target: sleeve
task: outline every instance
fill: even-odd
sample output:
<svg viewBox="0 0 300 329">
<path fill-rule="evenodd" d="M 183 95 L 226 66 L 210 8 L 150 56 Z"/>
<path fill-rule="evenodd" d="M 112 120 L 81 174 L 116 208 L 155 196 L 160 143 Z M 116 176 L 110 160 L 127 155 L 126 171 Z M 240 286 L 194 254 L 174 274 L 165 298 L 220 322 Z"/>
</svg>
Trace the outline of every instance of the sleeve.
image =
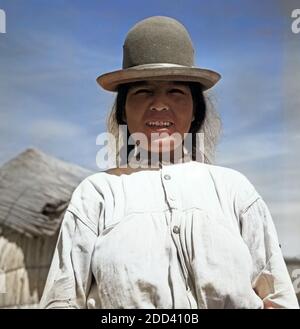
<svg viewBox="0 0 300 329">
<path fill-rule="evenodd" d="M 271 215 L 267 206 L 262 198 L 259 197 L 240 213 L 241 234 L 249 249 L 253 260 L 253 270 L 252 285 L 254 290 L 263 301 L 265 308 L 287 308 L 298 309 L 299 307 L 296 295 L 280 247 L 277 234 Z"/>
<path fill-rule="evenodd" d="M 53 257 L 40 303 L 40 308 L 86 308 L 87 300 L 87 296 L 91 287 L 92 276 L 91 267 L 91 258 L 96 240 L 98 235 L 99 222 L 103 213 L 103 199 L 101 195 L 89 180 L 85 179 L 73 192 L 71 200 L 65 213 L 59 233 L 58 238 Z"/>
</svg>

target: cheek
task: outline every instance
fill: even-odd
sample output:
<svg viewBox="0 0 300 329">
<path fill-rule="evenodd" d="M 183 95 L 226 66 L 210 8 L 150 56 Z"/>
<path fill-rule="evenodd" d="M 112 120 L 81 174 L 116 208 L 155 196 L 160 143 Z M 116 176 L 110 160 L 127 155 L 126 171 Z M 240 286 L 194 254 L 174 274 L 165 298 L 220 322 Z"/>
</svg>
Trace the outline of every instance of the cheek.
<svg viewBox="0 0 300 329">
<path fill-rule="evenodd" d="M 194 104 L 188 103 L 178 109 L 177 114 L 178 127 L 179 127 L 184 130 L 188 130 L 191 124 L 193 117 L 193 105 Z"/>
<path fill-rule="evenodd" d="M 126 120 L 129 132 L 132 133 L 139 132 L 142 126 L 142 112 L 137 105 L 133 104 L 131 103 L 133 102 L 127 102 L 125 106 L 125 110 Z"/>
</svg>

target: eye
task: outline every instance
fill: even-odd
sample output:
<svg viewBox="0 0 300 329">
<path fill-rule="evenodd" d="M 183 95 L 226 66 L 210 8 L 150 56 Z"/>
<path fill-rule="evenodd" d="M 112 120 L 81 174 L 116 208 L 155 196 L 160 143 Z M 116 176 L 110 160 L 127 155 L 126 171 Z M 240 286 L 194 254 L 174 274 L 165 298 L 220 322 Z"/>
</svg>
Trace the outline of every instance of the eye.
<svg viewBox="0 0 300 329">
<path fill-rule="evenodd" d="M 150 94 L 152 91 L 150 89 L 142 88 L 140 89 L 138 89 L 134 91 L 133 92 L 134 95 L 143 94 Z"/>
<path fill-rule="evenodd" d="M 173 94 L 180 94 L 184 95 L 185 93 L 185 91 L 179 88 L 171 88 L 169 92 Z"/>
</svg>

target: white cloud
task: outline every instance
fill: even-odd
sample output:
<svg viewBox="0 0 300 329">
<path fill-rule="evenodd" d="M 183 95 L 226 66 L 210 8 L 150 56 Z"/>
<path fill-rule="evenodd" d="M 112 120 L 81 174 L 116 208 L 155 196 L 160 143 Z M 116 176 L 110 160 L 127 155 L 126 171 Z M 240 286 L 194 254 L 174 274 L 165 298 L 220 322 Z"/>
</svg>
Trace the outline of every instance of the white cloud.
<svg viewBox="0 0 300 329">
<path fill-rule="evenodd" d="M 271 132 L 264 133 L 256 133 L 248 135 L 229 136 L 228 138 L 223 138 L 219 146 L 218 153 L 218 162 L 226 166 L 237 166 L 243 163 L 252 162 L 279 156 L 284 156 L 287 152 L 280 143 L 280 137 L 282 138 L 280 134 L 275 134 Z"/>
<path fill-rule="evenodd" d="M 78 138 L 82 138 L 82 136 L 86 132 L 79 126 L 71 123 L 58 120 L 51 119 L 45 120 L 47 119 L 38 119 L 33 122 L 27 129 L 24 129 L 24 132 L 29 134 L 34 139 L 39 138 L 46 139 L 50 140 L 51 139 L 58 141 L 66 139 L 75 141 Z"/>
</svg>

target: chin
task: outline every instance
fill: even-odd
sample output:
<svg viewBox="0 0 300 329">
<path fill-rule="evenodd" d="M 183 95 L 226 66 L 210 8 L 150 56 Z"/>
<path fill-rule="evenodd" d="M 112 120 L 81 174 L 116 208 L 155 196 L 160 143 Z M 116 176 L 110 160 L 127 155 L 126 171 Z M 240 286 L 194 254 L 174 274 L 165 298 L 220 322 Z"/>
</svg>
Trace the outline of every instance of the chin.
<svg viewBox="0 0 300 329">
<path fill-rule="evenodd" d="M 160 142 L 156 142 L 152 143 L 151 148 L 148 150 L 154 153 L 163 153 L 165 154 L 172 153 L 176 150 L 182 149 L 181 148 L 180 146 L 183 144 L 179 143 L 178 145 L 173 142 L 175 141 L 168 142 L 170 141 L 165 142 L 159 141 Z"/>
</svg>

